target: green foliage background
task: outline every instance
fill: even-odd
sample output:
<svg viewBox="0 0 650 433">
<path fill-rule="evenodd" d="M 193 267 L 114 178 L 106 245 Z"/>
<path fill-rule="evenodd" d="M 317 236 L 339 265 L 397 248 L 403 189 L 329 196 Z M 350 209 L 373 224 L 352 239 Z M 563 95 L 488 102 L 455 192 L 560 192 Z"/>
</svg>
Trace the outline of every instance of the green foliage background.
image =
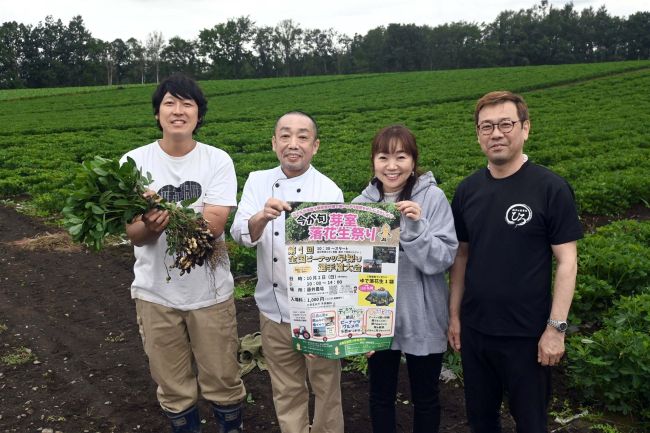
<svg viewBox="0 0 650 433">
<path fill-rule="evenodd" d="M 449 197 L 460 180 L 485 163 L 475 139 L 472 116 L 476 99 L 490 90 L 507 89 L 524 94 L 531 108 L 532 129 L 526 151 L 533 161 L 546 165 L 567 178 L 574 187 L 582 213 L 615 214 L 634 204 L 650 201 L 650 132 L 647 126 L 650 122 L 650 61 L 382 74 L 308 77 L 236 81 L 206 81 L 201 84 L 210 101 L 205 125 L 199 132 L 198 139 L 226 150 L 234 159 L 240 190 L 249 171 L 270 168 L 278 162 L 269 147 L 275 118 L 287 110 L 301 109 L 314 115 L 320 124 L 321 146 L 314 165 L 337 182 L 349 200 L 358 194 L 370 179 L 369 143 L 376 130 L 391 123 L 402 123 L 415 132 L 421 152 L 421 167 L 431 169 Z M 0 196 L 28 196 L 36 210 L 49 215 L 60 210 L 81 161 L 97 155 L 113 158 L 159 137 L 149 100 L 154 86 L 145 86 L 54 89 L 32 90 L 28 92 L 0 91 Z"/>
<path fill-rule="evenodd" d="M 645 292 L 634 296 L 620 298 L 605 318 L 603 327 L 587 337 L 577 334 L 569 337 L 567 353 L 569 358 L 568 369 L 571 383 L 581 391 L 583 397 L 592 403 L 596 402 L 610 410 L 633 415 L 650 421 L 650 344 L 650 287 L 646 287 Z"/>
</svg>

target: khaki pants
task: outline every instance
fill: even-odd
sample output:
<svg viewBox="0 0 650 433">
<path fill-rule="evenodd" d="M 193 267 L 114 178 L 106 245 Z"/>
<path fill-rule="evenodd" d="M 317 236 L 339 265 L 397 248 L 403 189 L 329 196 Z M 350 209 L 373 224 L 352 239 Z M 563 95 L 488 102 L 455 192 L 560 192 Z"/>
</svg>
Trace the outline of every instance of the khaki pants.
<svg viewBox="0 0 650 433">
<path fill-rule="evenodd" d="M 145 351 L 148 357 L 151 375 L 158 386 L 157 393 L 158 400 L 165 411 L 177 413 L 185 410 L 197 403 L 199 392 L 207 400 L 222 405 L 231 405 L 242 401 L 245 396 L 245 387 L 239 375 L 239 367 L 237 361 L 238 341 L 234 298 L 209 307 L 188 311 L 183 311 L 136 299 L 137 320 Z"/>
<path fill-rule="evenodd" d="M 286 323 L 276 323 L 260 314 L 260 327 L 262 334 L 262 347 L 272 381 L 273 397 L 276 413 L 282 433 L 339 433 L 343 433 L 343 414 L 342 410 L 340 380 L 341 368 L 340 361 L 321 358 L 310 359 L 293 349 L 290 325 Z M 306 379 L 307 375 L 315 398 L 315 411 L 310 431 L 308 409 L 309 391 Z"/>
</svg>

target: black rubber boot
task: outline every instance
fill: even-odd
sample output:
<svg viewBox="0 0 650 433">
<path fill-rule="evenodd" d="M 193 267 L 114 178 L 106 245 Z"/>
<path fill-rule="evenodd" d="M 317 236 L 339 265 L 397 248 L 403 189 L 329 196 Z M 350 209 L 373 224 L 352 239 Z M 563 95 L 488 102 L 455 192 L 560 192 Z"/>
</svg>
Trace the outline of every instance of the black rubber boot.
<svg viewBox="0 0 650 433">
<path fill-rule="evenodd" d="M 173 433 L 201 433 L 201 422 L 197 406 L 193 406 L 188 409 L 179 413 L 174 413 L 165 411 L 165 413 L 169 419 L 171 424 Z"/>
<path fill-rule="evenodd" d="M 218 425 L 218 433 L 239 433 L 243 432 L 242 404 L 238 403 L 233 405 L 223 406 L 212 403 L 213 412 Z"/>
</svg>

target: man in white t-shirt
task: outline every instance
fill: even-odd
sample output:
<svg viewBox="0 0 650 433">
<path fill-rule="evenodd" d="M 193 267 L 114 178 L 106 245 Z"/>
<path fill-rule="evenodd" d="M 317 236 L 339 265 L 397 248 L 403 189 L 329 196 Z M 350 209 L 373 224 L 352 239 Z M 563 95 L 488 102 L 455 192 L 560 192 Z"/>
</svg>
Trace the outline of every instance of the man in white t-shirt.
<svg viewBox="0 0 650 433">
<path fill-rule="evenodd" d="M 333 202 L 343 202 L 343 193 L 334 182 L 322 174 L 310 164 L 319 147 L 317 123 L 308 114 L 293 111 L 282 115 L 276 123 L 271 145 L 280 162 L 280 166 L 269 170 L 251 172 L 246 183 L 231 230 L 234 240 L 246 246 L 257 247 L 258 280 L 254 296 L 260 312 L 260 327 L 262 335 L 262 346 L 271 377 L 275 409 L 282 433 L 343 433 L 343 419 L 340 384 L 340 361 L 303 355 L 292 348 L 285 261 L 285 211 L 290 209 L 288 202 L 304 201 Z M 309 392 L 306 379 L 307 375 L 315 396 L 315 411 L 310 429 L 308 408 Z"/>
<path fill-rule="evenodd" d="M 174 257 L 166 254 L 167 243 L 164 232 L 169 220 L 168 212 L 155 209 L 137 217 L 127 227 L 127 235 L 133 244 L 136 259 L 131 294 L 136 303 L 137 319 L 152 377 L 158 385 L 157 393 L 158 401 L 171 422 L 173 433 L 192 433 L 201 431 L 201 418 L 196 404 L 200 394 L 210 402 L 220 431 L 237 433 L 242 429 L 241 401 L 246 396 L 237 361 L 238 341 L 233 293 L 233 280 L 227 260 L 213 271 L 207 266 L 198 267 L 183 276 L 177 268 L 169 269 Z M 132 158 L 143 173 L 150 172 L 154 182 L 148 186 L 168 201 L 177 202 L 195 198 L 194 210 L 202 213 L 214 235 L 222 240 L 227 217 L 236 203 L 236 178 L 232 160 L 224 151 L 193 140 L 193 135 L 203 122 L 208 103 L 196 82 L 181 74 L 175 74 L 161 83 L 153 94 L 152 105 L 163 138 L 129 152 L 121 159 Z"/>
</svg>

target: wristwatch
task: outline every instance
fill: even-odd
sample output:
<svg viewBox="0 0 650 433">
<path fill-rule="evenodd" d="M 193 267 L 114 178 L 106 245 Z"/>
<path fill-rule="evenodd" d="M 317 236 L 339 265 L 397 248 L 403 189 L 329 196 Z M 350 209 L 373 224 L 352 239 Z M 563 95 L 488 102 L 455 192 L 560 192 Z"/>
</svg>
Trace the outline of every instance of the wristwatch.
<svg viewBox="0 0 650 433">
<path fill-rule="evenodd" d="M 547 322 L 547 325 L 552 327 L 556 329 L 558 332 L 562 332 L 562 333 L 566 332 L 567 328 L 568 328 L 568 324 L 566 321 L 554 320 L 549 318 Z"/>
</svg>

